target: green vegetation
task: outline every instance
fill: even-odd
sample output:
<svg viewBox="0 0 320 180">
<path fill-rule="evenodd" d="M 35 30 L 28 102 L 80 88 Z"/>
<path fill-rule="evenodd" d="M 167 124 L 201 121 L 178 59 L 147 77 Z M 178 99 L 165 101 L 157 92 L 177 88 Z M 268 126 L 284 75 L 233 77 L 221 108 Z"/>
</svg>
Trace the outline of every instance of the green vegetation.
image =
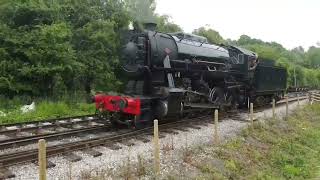
<svg viewBox="0 0 320 180">
<path fill-rule="evenodd" d="M 57 97 L 64 95 L 72 94 L 76 92 L 84 92 L 89 95 L 92 90 L 111 91 L 118 91 L 121 86 L 121 80 L 117 76 L 119 69 L 119 58 L 120 38 L 121 32 L 127 30 L 130 21 L 140 17 L 143 11 L 150 11 L 150 15 L 154 15 L 154 19 L 159 23 L 159 30 L 164 31 L 172 31 L 181 30 L 178 26 L 170 22 L 168 16 L 158 16 L 154 14 L 154 2 L 134 1 L 129 0 L 125 1 L 116 0 L 114 1 L 102 1 L 98 0 L 86 1 L 60 0 L 56 1 L 34 0 L 19 0 L 15 1 L 3 0 L 0 5 L 0 94 L 12 98 L 15 96 L 27 95 L 35 97 Z"/>
<path fill-rule="evenodd" d="M 319 168 L 320 156 L 320 105 L 316 105 L 307 107 L 290 117 L 288 121 L 283 121 L 278 119 L 270 120 L 265 123 L 256 123 L 254 129 L 245 129 L 241 136 L 226 143 L 218 147 L 207 147 L 198 149 L 193 152 L 190 158 L 190 164 L 197 168 L 201 173 L 199 177 L 218 179 L 306 179 L 315 178 L 320 170 Z M 214 163 L 209 163 L 217 160 L 221 161 L 222 168 L 217 168 Z"/>
<path fill-rule="evenodd" d="M 167 32 L 181 31 L 180 27 L 170 22 L 169 17 L 154 15 L 154 1 L 136 1 L 126 0 L 104 1 L 96 0 L 84 1 L 62 0 L 53 1 L 37 0 L 1 0 L 0 6 L 0 112 L 12 112 L 6 117 L 0 117 L 1 122 L 16 122 L 24 120 L 40 119 L 59 116 L 70 116 L 92 112 L 95 108 L 82 110 L 82 106 L 93 107 L 84 103 L 80 106 L 74 104 L 85 101 L 93 91 L 119 91 L 123 81 L 119 72 L 119 64 L 121 33 L 127 29 L 130 21 L 138 20 L 144 13 L 149 13 L 159 25 L 158 30 Z M 19 115 L 19 106 L 36 101 L 37 107 L 36 112 L 24 115 Z M 66 99 L 63 97 L 73 97 Z M 49 109 L 55 107 L 53 111 Z"/>
<path fill-rule="evenodd" d="M 4 116 L 0 117 L 0 125 L 7 124 L 24 122 L 33 121 L 56 118 L 62 117 L 66 117 L 82 115 L 94 114 L 95 112 L 94 104 L 78 103 L 72 104 L 65 102 L 61 102 L 63 101 L 58 102 L 46 101 L 44 100 L 37 104 L 35 110 L 26 113 L 22 113 L 19 107 L 4 110 L 0 109 L 3 113 L 6 113 L 6 116 Z"/>
<path fill-rule="evenodd" d="M 198 35 L 203 36 L 207 38 L 209 43 L 220 44 L 225 43 L 225 41 L 221 35 L 216 31 L 212 29 L 204 27 L 200 27 L 200 28 L 194 30 L 192 33 Z"/>
</svg>

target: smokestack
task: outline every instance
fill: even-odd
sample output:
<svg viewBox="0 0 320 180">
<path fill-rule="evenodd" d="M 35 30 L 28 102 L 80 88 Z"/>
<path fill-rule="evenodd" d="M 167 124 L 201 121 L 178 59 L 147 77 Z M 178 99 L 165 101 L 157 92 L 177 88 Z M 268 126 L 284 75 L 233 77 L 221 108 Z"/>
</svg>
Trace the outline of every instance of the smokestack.
<svg viewBox="0 0 320 180">
<path fill-rule="evenodd" d="M 149 23 L 144 23 L 143 26 L 145 30 L 155 31 L 157 26 L 157 24 L 156 23 L 148 22 Z"/>
</svg>

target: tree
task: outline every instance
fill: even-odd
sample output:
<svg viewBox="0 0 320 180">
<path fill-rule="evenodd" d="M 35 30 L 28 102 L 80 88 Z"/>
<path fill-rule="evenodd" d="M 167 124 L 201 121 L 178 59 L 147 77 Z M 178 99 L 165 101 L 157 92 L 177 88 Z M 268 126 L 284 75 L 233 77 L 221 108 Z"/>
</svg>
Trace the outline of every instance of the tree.
<svg viewBox="0 0 320 180">
<path fill-rule="evenodd" d="M 306 54 L 306 60 L 308 65 L 313 68 L 319 68 L 320 66 L 320 48 L 312 47 L 311 46 Z"/>
<path fill-rule="evenodd" d="M 156 21 L 155 14 L 154 10 L 155 12 L 156 5 L 155 0 L 125 0 L 126 7 L 133 21 L 137 21 L 141 23 L 146 22 L 154 22 Z"/>
<path fill-rule="evenodd" d="M 11 1 L 5 0 L 0 3 L 0 93 L 12 96 L 17 95 L 28 94 L 34 96 L 47 96 L 60 95 L 64 93 L 71 93 L 77 91 L 85 91 L 89 94 L 92 88 L 98 88 L 104 90 L 116 90 L 120 83 L 117 79 L 114 73 L 118 63 L 118 58 L 120 46 L 119 42 L 121 29 L 126 29 L 129 21 L 128 13 L 125 9 L 122 0 L 106 1 L 97 0 L 87 1 L 59 0 L 55 1 L 33 0 L 23 0 Z"/>
<path fill-rule="evenodd" d="M 295 86 L 294 80 L 296 75 L 297 85 L 299 86 L 320 87 L 319 83 L 320 81 L 319 71 L 317 68 L 320 64 L 320 56 L 319 48 L 311 47 L 306 53 L 302 47 L 297 47 L 292 50 L 288 50 L 278 43 L 274 42 L 265 42 L 261 40 L 252 38 L 246 35 L 242 35 L 237 42 L 232 41 L 232 45 L 233 44 L 249 49 L 257 53 L 259 57 L 276 60 L 276 64 L 282 66 L 286 68 L 288 73 L 288 86 Z"/>
<path fill-rule="evenodd" d="M 157 21 L 157 31 L 166 33 L 175 32 L 181 32 L 182 30 L 182 29 L 179 25 L 175 24 L 174 23 L 170 21 L 170 17 L 166 15 L 161 15 L 163 16 L 156 15 Z"/>
<path fill-rule="evenodd" d="M 204 27 L 200 27 L 200 28 L 194 30 L 192 33 L 197 35 L 206 37 L 207 38 L 209 43 L 213 43 L 218 44 L 224 43 L 225 41 L 219 33 L 219 32 L 216 31 L 212 29 Z"/>
</svg>

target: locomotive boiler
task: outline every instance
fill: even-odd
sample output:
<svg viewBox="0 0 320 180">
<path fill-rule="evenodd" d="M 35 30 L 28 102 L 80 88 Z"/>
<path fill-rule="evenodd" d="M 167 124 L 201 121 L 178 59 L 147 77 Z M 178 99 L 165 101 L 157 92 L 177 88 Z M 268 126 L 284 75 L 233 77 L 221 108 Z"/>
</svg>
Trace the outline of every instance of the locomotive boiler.
<svg viewBox="0 0 320 180">
<path fill-rule="evenodd" d="M 180 32 L 176 33 L 163 33 L 155 31 L 155 24 L 147 23 L 144 30 L 134 30 L 127 32 L 126 41 L 122 50 L 121 59 L 122 66 L 125 73 L 129 80 L 126 86 L 124 93 L 119 95 L 101 94 L 97 94 L 94 98 L 97 110 L 105 117 L 109 119 L 115 125 L 123 124 L 137 128 L 142 127 L 151 123 L 153 119 L 176 118 L 195 115 L 201 112 L 208 112 L 208 110 L 219 108 L 221 109 L 242 107 L 246 106 L 248 101 L 258 104 L 262 104 L 270 102 L 272 97 L 278 99 L 283 95 L 286 88 L 286 70 L 282 68 L 263 64 L 256 53 L 250 51 L 245 49 L 233 46 L 209 44 L 206 38 L 190 34 Z"/>
</svg>

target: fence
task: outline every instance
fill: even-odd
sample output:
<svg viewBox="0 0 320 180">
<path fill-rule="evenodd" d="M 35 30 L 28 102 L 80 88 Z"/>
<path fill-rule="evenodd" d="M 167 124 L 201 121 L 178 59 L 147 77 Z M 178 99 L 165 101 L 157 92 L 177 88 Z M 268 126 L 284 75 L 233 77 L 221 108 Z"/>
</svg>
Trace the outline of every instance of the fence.
<svg viewBox="0 0 320 180">
<path fill-rule="evenodd" d="M 310 92 L 309 95 L 309 100 L 310 104 L 313 104 L 314 102 L 319 103 L 320 101 L 320 92 L 312 91 L 314 92 Z"/>
</svg>

